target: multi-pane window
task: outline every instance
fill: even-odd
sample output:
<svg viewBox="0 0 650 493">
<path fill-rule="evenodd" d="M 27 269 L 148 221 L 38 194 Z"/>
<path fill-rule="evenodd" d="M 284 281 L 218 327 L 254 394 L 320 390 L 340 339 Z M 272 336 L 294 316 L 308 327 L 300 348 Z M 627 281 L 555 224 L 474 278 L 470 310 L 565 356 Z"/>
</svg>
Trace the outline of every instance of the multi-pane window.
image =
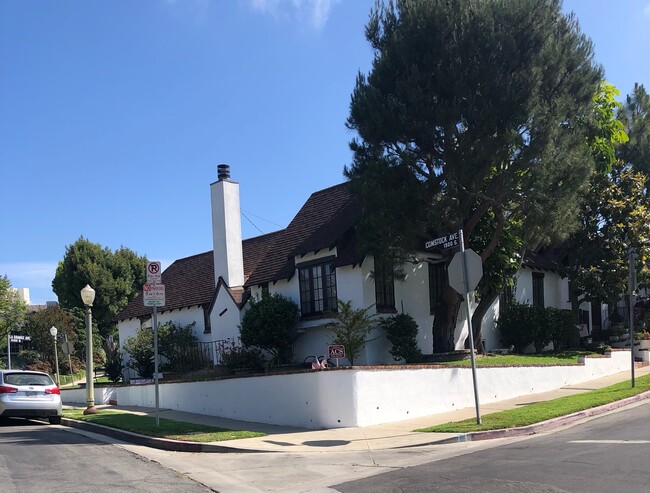
<svg viewBox="0 0 650 493">
<path fill-rule="evenodd" d="M 388 265 L 375 259 L 374 270 L 374 274 L 376 301 L 376 308 L 379 310 L 395 309 L 394 276 L 393 269 Z"/>
<path fill-rule="evenodd" d="M 544 293 L 544 273 L 533 272 L 532 277 L 532 287 L 533 305 L 538 307 L 545 308 Z"/>
<path fill-rule="evenodd" d="M 435 314 L 436 307 L 443 302 L 443 288 L 448 284 L 447 269 L 447 265 L 443 262 L 438 264 L 429 264 L 429 289 L 430 311 L 431 315 Z"/>
<path fill-rule="evenodd" d="M 302 316 L 308 316 L 320 314 L 330 311 L 333 312 L 337 310 L 336 273 L 331 261 L 302 267 L 299 267 L 299 282 L 300 288 L 301 310 Z"/>
</svg>

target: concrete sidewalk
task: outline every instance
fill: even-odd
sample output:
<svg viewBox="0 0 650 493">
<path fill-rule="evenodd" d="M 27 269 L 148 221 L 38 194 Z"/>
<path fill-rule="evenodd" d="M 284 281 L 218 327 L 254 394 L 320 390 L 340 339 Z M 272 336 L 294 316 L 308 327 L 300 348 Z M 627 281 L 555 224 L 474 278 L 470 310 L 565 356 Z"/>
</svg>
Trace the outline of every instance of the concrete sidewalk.
<svg viewBox="0 0 650 493">
<path fill-rule="evenodd" d="M 412 430 L 476 417 L 475 408 L 467 408 L 399 422 L 358 428 L 341 428 L 322 430 L 312 430 L 241 421 L 164 409 L 160 409 L 159 417 L 173 420 L 207 425 L 224 428 L 263 432 L 268 436 L 202 444 L 157 439 L 65 419 L 64 424 L 106 434 L 128 441 L 163 449 L 196 452 L 279 452 L 302 453 L 336 451 L 380 450 L 413 447 L 434 444 L 530 434 L 573 422 L 590 415 L 598 414 L 650 397 L 650 391 L 636 397 L 565 417 L 530 426 L 516 429 L 463 434 L 451 433 L 419 433 Z M 480 405 L 482 415 L 597 389 L 630 379 L 629 371 L 539 394 L 523 396 L 505 401 Z M 112 409 L 144 415 L 156 416 L 156 409 L 119 406 L 96 406 L 101 409 Z M 650 366 L 636 368 L 635 373 L 637 377 L 650 373 Z"/>
</svg>

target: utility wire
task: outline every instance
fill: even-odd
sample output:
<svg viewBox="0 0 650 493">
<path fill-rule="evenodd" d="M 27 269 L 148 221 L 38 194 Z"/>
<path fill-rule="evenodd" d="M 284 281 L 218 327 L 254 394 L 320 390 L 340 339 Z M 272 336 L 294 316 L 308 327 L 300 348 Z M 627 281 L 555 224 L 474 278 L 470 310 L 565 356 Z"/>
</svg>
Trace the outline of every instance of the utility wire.
<svg viewBox="0 0 650 493">
<path fill-rule="evenodd" d="M 241 214 L 249 221 L 251 225 L 257 229 L 260 233 L 265 234 L 257 225 L 253 223 L 251 219 L 245 214 L 243 210 L 240 209 Z"/>
<path fill-rule="evenodd" d="M 245 211 L 241 210 L 242 214 L 245 212 L 250 215 L 280 228 L 283 228 L 283 226 L 268 220 L 255 214 L 248 211 Z"/>
</svg>

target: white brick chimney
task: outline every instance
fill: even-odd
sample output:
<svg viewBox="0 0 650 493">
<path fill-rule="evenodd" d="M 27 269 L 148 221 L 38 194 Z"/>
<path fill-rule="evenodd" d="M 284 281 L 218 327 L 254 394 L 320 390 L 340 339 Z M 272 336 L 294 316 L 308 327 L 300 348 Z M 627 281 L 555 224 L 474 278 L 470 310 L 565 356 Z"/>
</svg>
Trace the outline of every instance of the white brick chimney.
<svg viewBox="0 0 650 493">
<path fill-rule="evenodd" d="M 230 181 L 230 166 L 221 163 L 218 167 L 218 181 L 211 184 L 212 221 L 213 225 L 213 246 L 215 286 L 221 276 L 229 287 L 236 287 L 244 285 L 244 277 L 240 210 L 239 183 Z"/>
</svg>

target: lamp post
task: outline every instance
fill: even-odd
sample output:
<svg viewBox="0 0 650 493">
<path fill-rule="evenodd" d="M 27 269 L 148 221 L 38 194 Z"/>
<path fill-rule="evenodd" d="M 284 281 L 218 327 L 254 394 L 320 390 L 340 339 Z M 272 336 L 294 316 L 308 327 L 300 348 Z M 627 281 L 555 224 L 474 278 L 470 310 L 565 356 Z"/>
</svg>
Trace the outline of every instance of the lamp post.
<svg viewBox="0 0 650 493">
<path fill-rule="evenodd" d="M 57 337 L 58 329 L 54 326 L 53 325 L 50 329 L 50 333 L 53 337 L 54 341 L 54 345 L 56 374 L 56 382 L 59 387 L 60 385 L 60 380 L 59 369 L 58 358 Z"/>
<path fill-rule="evenodd" d="M 88 285 L 81 290 L 81 297 L 86 309 L 86 385 L 87 407 L 84 411 L 83 415 L 92 414 L 99 412 L 95 406 L 94 399 L 93 371 L 93 355 L 92 332 L 92 318 L 91 309 L 95 296 L 95 290 Z"/>
</svg>

